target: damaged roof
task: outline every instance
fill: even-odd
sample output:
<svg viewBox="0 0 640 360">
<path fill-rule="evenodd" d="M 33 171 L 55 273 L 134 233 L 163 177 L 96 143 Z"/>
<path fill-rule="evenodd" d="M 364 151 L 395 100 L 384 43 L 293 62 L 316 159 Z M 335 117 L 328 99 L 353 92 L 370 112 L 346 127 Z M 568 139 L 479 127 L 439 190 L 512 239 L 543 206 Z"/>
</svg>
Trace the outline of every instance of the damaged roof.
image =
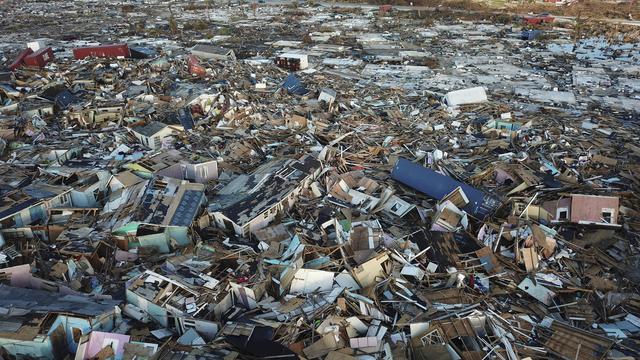
<svg viewBox="0 0 640 360">
<path fill-rule="evenodd" d="M 300 187 L 303 180 L 320 168 L 320 162 L 310 156 L 304 156 L 300 159 L 277 159 L 263 165 L 256 169 L 252 174 L 240 175 L 219 191 L 218 195 L 213 198 L 208 207 L 208 212 L 220 212 L 237 224 L 244 224 L 286 199 L 295 188 Z"/>
<path fill-rule="evenodd" d="M 82 295 L 61 294 L 53 293 L 49 291 L 23 288 L 18 288 L 0 284 L 0 306 L 11 311 L 24 311 L 38 313 L 49 313 L 47 312 L 78 314 L 89 317 L 95 317 L 110 312 L 114 312 L 114 307 L 121 303 L 120 301 L 107 299 L 95 299 Z"/>
<path fill-rule="evenodd" d="M 159 132 L 169 125 L 156 121 L 151 121 L 147 123 L 139 126 L 132 127 L 132 131 L 133 131 L 147 137 L 151 137 Z"/>
</svg>

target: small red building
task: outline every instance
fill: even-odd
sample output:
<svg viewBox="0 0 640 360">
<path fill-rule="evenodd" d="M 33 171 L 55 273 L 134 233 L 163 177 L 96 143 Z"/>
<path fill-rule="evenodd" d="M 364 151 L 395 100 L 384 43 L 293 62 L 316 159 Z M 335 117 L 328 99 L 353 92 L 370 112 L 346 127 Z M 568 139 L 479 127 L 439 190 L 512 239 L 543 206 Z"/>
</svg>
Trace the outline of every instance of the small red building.
<svg viewBox="0 0 640 360">
<path fill-rule="evenodd" d="M 550 23 L 554 22 L 555 18 L 552 16 L 548 14 L 538 14 L 540 15 L 524 16 L 523 18 L 523 22 L 530 25 L 537 25 L 545 23 Z"/>
<path fill-rule="evenodd" d="M 567 222 L 579 224 L 613 225 L 618 226 L 619 197 L 589 195 L 573 194 L 568 197 L 543 203 L 543 208 L 552 215 L 553 221 L 560 222 Z"/>
<path fill-rule="evenodd" d="M 51 47 L 46 47 L 48 48 L 43 48 L 32 54 L 25 57 L 24 60 L 24 64 L 28 66 L 38 67 L 40 68 L 44 67 L 47 63 L 53 61 L 54 57 L 53 51 Z"/>
</svg>

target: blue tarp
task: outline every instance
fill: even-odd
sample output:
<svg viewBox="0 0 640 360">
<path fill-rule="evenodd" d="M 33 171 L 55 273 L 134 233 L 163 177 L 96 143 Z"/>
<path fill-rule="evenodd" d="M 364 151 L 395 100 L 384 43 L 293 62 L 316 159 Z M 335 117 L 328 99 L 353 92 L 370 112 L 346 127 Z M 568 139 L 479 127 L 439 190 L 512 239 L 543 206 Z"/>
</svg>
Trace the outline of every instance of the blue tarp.
<svg viewBox="0 0 640 360">
<path fill-rule="evenodd" d="M 542 31 L 540 30 L 522 30 L 520 38 L 523 40 L 528 40 L 530 41 L 535 39 L 541 35 L 542 35 Z"/>
<path fill-rule="evenodd" d="M 492 195 L 487 194 L 468 185 L 452 178 L 438 173 L 401 157 L 395 165 L 391 174 L 391 178 L 403 184 L 421 192 L 430 197 L 439 200 L 450 193 L 458 187 L 462 187 L 461 188 L 469 199 L 469 204 L 462 209 L 477 218 L 481 219 L 490 214 L 500 205 L 500 200 Z"/>
<path fill-rule="evenodd" d="M 294 73 L 290 73 L 284 82 L 282 86 L 288 93 L 296 95 L 306 95 L 309 91 L 302 83 Z"/>
</svg>

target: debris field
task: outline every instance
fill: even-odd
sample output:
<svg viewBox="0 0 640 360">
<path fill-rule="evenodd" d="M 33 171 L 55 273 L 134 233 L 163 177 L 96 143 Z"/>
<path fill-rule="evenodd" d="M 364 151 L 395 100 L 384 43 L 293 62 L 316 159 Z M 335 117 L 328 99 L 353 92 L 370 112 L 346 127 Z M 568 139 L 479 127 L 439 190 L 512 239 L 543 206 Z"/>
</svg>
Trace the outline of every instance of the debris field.
<svg viewBox="0 0 640 360">
<path fill-rule="evenodd" d="M 594 34 L 570 20 L 546 14 L 500 16 L 442 8 L 423 10 L 374 5 L 279 2 L 142 1 L 0 2 L 0 302 L 0 359 L 194 360 L 223 359 L 431 360 L 630 359 L 640 358 L 640 176 L 640 42 L 629 37 L 632 32 Z"/>
</svg>

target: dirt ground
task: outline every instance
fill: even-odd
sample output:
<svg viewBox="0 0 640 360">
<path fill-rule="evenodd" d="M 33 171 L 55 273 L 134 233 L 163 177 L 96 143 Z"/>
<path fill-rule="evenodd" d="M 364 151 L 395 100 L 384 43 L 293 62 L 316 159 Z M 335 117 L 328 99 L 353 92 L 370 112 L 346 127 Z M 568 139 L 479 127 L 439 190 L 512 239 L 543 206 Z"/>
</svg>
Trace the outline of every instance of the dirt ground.
<svg viewBox="0 0 640 360">
<path fill-rule="evenodd" d="M 482 1 L 460 0 L 354 0 L 354 2 L 367 2 L 365 3 L 408 5 L 412 3 L 416 6 L 431 6 L 436 7 L 441 5 L 454 9 L 477 10 L 505 10 L 516 13 L 548 13 L 565 16 L 588 17 L 594 19 L 629 19 L 640 20 L 640 3 L 636 0 L 626 3 L 617 3 L 594 0 L 582 0 L 568 6 L 557 6 L 553 3 L 525 2 L 496 0 Z"/>
<path fill-rule="evenodd" d="M 640 27 L 609 22 L 608 19 L 635 20 L 640 20 L 640 6 L 637 2 L 625 4 L 608 3 L 594 0 L 586 0 L 566 6 L 557 6 L 552 3 L 522 3 L 497 0 L 493 0 L 484 2 L 467 0 L 414 0 L 412 5 L 432 7 L 437 8 L 437 12 L 422 13 L 421 18 L 437 20 L 449 17 L 464 20 L 474 21 L 485 20 L 500 23 L 519 23 L 521 14 L 532 14 L 549 13 L 556 16 L 570 16 L 575 17 L 576 21 L 555 22 L 551 24 L 537 25 L 533 27 L 544 27 L 551 26 L 572 29 L 576 39 L 598 36 L 603 36 L 615 42 L 635 42 L 640 41 Z M 410 5 L 412 1 L 404 0 L 349 0 L 353 2 L 405 5 Z M 469 10 L 467 12 L 458 10 Z"/>
<path fill-rule="evenodd" d="M 581 17 L 586 17 L 594 19 L 630 19 L 629 14 L 632 20 L 640 20 L 640 4 L 631 2 L 626 4 L 618 4 L 600 1 L 585 0 L 568 6 L 557 6 L 553 4 L 538 3 L 513 5 L 508 7 L 511 9 L 516 9 L 521 12 L 530 12 L 537 13 L 546 12 L 557 15 Z"/>
</svg>

